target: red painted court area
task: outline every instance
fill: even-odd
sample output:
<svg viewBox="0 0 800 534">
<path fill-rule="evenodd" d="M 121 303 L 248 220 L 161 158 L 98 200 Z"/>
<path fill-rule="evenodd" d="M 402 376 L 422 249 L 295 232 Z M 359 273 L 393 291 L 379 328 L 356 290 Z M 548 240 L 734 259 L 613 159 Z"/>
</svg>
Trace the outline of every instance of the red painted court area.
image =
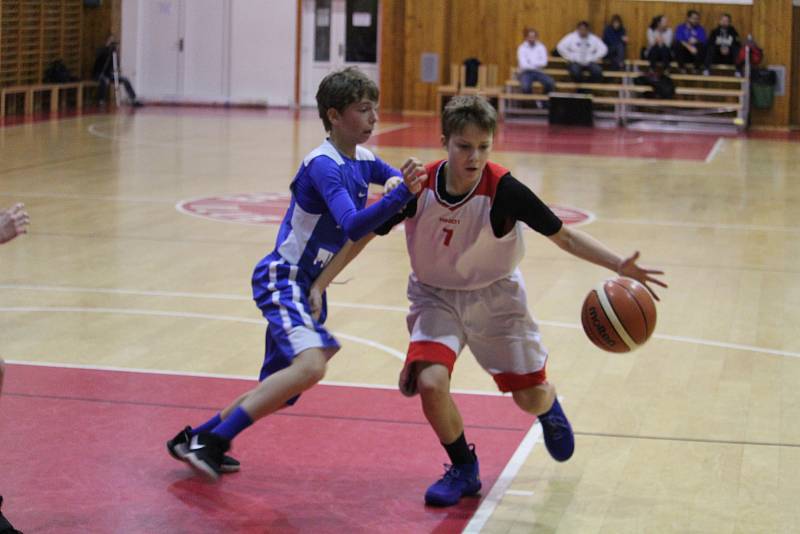
<svg viewBox="0 0 800 534">
<path fill-rule="evenodd" d="M 494 139 L 493 151 L 512 151 L 554 154 L 588 155 L 607 157 L 629 157 L 663 159 L 705 160 L 720 135 L 662 133 L 646 132 L 621 128 L 602 128 L 568 127 L 506 121 L 500 123 Z M 383 120 L 397 120 L 409 125 L 405 128 L 389 130 L 382 134 L 380 130 L 370 138 L 368 144 L 378 146 L 432 148 L 441 147 L 439 117 L 401 117 Z"/>
<path fill-rule="evenodd" d="M 0 494 L 5 496 L 4 512 L 17 528 L 27 533 L 65 533 L 246 532 L 251 533 L 461 532 L 479 505 L 479 498 L 466 499 L 454 509 L 427 508 L 423 503 L 423 490 L 441 474 L 445 455 L 421 413 L 418 398 L 407 399 L 394 390 L 321 385 L 304 395 L 298 404 L 254 425 L 238 438 L 233 453 L 242 463 L 242 472 L 224 476 L 218 485 L 207 483 L 167 455 L 164 443 L 186 424 L 198 424 L 253 383 L 240 380 L 18 365 L 8 365 L 3 397 L 0 403 Z M 476 443 L 480 457 L 485 496 L 534 421 L 506 398 L 476 395 L 457 395 L 470 439 Z"/>
</svg>

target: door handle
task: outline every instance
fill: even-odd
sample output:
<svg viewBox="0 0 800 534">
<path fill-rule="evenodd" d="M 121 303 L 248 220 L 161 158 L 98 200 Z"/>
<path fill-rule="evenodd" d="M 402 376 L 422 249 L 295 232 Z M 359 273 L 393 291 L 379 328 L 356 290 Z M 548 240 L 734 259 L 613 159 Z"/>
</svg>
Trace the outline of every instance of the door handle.
<svg viewBox="0 0 800 534">
<path fill-rule="evenodd" d="M 344 45 L 343 43 L 339 43 L 338 48 L 338 54 L 340 58 L 343 57 L 344 53 Z"/>
<path fill-rule="evenodd" d="M 183 52 L 184 48 L 184 39 L 182 38 L 179 39 L 178 48 L 180 52 Z"/>
</svg>

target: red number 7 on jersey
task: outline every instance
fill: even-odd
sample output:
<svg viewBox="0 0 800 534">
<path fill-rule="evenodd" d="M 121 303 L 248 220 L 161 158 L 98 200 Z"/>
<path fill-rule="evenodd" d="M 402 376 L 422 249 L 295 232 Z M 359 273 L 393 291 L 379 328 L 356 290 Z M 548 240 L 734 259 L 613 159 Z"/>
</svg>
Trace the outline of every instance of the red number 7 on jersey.
<svg viewBox="0 0 800 534">
<path fill-rule="evenodd" d="M 443 228 L 443 232 L 445 233 L 444 246 L 449 246 L 454 232 L 452 228 Z"/>
</svg>

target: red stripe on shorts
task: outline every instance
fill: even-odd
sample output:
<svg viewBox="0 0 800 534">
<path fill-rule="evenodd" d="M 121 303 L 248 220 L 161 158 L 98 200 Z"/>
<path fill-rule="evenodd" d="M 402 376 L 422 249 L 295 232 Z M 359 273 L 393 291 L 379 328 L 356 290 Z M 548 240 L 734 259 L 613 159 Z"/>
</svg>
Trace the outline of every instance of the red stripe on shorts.
<svg viewBox="0 0 800 534">
<path fill-rule="evenodd" d="M 512 392 L 526 389 L 546 383 L 546 371 L 544 367 L 541 370 L 527 374 L 501 373 L 492 376 L 501 392 Z"/>
<path fill-rule="evenodd" d="M 414 341 L 409 344 L 406 361 L 406 366 L 410 363 L 420 361 L 440 364 L 445 365 L 451 374 L 456 360 L 456 353 L 445 345 L 437 342 L 429 341 Z"/>
</svg>

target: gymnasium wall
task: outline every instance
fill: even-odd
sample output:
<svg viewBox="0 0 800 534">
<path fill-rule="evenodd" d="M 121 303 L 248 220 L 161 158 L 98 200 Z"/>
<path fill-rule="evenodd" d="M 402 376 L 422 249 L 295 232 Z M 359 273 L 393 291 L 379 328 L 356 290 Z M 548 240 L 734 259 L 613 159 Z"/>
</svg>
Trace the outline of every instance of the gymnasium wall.
<svg viewBox="0 0 800 534">
<path fill-rule="evenodd" d="M 222 92 L 203 98 L 219 102 L 238 102 L 267 101 L 270 105 L 283 106 L 292 105 L 294 101 L 294 89 L 296 18 L 297 0 L 218 0 L 226 18 L 225 42 L 220 44 L 224 65 Z M 141 2 L 149 2 L 154 0 L 104 0 L 99 8 L 84 8 L 84 34 L 82 68 L 84 77 L 89 77 L 97 48 L 103 45 L 110 28 L 121 40 L 121 59 L 124 73 L 138 90 L 141 82 L 141 69 L 148 59 L 143 52 L 140 34 L 147 21 L 142 19 Z M 193 24 L 192 20 L 202 20 L 202 4 L 192 3 L 193 18 L 187 17 L 183 25 Z M 195 54 L 192 65 L 195 73 L 203 68 Z M 183 27 L 182 31 L 196 33 L 203 29 Z M 178 0 L 170 0 L 176 10 L 180 7 Z M 220 54 L 207 54 L 211 61 Z M 195 96 L 186 94 L 186 98 L 191 100 Z M 186 54 L 192 53 L 187 44 Z M 220 67 L 216 64 L 208 70 Z M 179 94 L 175 99 L 182 100 Z"/>
<path fill-rule="evenodd" d="M 573 30 L 578 21 L 587 19 L 595 33 L 601 34 L 606 21 L 614 14 L 620 14 L 627 29 L 629 38 L 628 57 L 635 58 L 646 41 L 646 29 L 654 15 L 665 14 L 673 28 L 684 21 L 687 9 L 695 9 L 701 13 L 702 23 L 707 29 L 715 27 L 721 13 L 730 13 L 737 29 L 743 36 L 751 32 L 766 49 L 766 63 L 786 65 L 789 76 L 791 69 L 792 0 L 754 0 L 753 4 L 722 4 L 635 0 L 459 0 L 382 0 L 383 20 L 382 44 L 381 85 L 384 95 L 382 107 L 418 112 L 434 111 L 436 84 L 421 83 L 419 59 L 422 52 L 439 53 L 441 83 L 448 82 L 449 63 L 459 63 L 469 57 L 477 57 L 484 63 L 498 64 L 501 78 L 505 78 L 516 61 L 516 48 L 521 43 L 524 27 L 535 27 L 548 48 L 553 49 L 562 36 Z M 755 124 L 785 126 L 789 123 L 789 96 L 776 98 L 773 110 L 755 114 Z M 399 39 L 403 40 L 402 54 L 397 52 Z"/>
<path fill-rule="evenodd" d="M 56 2 L 47 2 L 24 0 L 0 0 L 0 86 L 23 85 L 41 83 L 45 69 L 55 60 L 62 60 L 72 74 L 77 75 L 81 69 L 82 21 L 82 0 L 63 0 Z"/>
<path fill-rule="evenodd" d="M 109 30 L 116 35 L 117 39 L 121 39 L 121 0 L 106 0 L 96 7 L 83 7 L 82 30 L 82 38 L 81 79 L 90 79 L 97 49 L 104 46 Z"/>
<path fill-rule="evenodd" d="M 793 46 L 792 59 L 793 57 L 792 70 L 792 75 L 791 90 L 792 88 L 791 106 L 792 112 L 791 121 L 793 125 L 800 126 L 800 6 L 793 7 L 793 33 L 792 38 Z"/>
</svg>

